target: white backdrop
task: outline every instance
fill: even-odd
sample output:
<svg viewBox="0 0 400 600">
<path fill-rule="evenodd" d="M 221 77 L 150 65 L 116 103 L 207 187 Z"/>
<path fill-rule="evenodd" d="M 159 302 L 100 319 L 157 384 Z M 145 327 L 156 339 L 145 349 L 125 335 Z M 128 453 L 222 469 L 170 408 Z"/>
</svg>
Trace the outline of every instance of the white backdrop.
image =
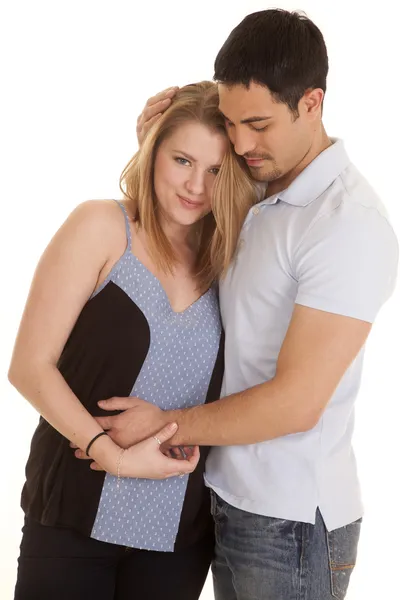
<svg viewBox="0 0 400 600">
<path fill-rule="evenodd" d="M 212 78 L 214 57 L 232 28 L 248 13 L 269 7 L 265 2 L 234 0 L 165 1 L 43 0 L 4 0 L 0 25 L 1 81 L 1 135 L 0 177 L 2 212 L 0 235 L 2 263 L 0 345 L 1 426 L 0 447 L 0 599 L 12 599 L 22 516 L 18 502 L 31 435 L 38 419 L 35 411 L 8 385 L 6 374 L 14 337 L 36 263 L 52 234 L 76 204 L 87 199 L 119 197 L 118 180 L 120 172 L 136 148 L 135 120 L 148 96 L 168 86 Z M 399 197 L 396 189 L 399 152 L 398 66 L 399 48 L 395 1 L 378 4 L 351 0 L 303 0 L 301 4 L 278 2 L 274 6 L 290 9 L 303 9 L 321 27 L 326 39 L 331 62 L 324 122 L 330 135 L 344 138 L 351 157 L 382 196 L 398 233 L 400 229 Z M 357 414 L 356 445 L 366 510 L 357 566 L 347 600 L 397 599 L 400 524 L 397 516 L 400 504 L 398 432 L 399 394 L 397 357 L 399 322 L 399 292 L 383 309 L 370 338 Z M 202 599 L 212 599 L 212 586 L 208 580 Z"/>
</svg>

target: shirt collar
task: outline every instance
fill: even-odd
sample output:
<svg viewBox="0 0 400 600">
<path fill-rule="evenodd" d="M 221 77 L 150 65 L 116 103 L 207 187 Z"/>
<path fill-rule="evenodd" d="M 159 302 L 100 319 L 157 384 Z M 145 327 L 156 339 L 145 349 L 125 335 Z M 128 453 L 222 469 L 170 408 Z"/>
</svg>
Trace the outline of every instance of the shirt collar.
<svg viewBox="0 0 400 600">
<path fill-rule="evenodd" d="M 274 195 L 264 199 L 259 204 L 259 206 L 275 204 L 279 200 L 294 206 L 305 207 L 319 197 L 351 162 L 344 147 L 343 141 L 336 138 L 331 138 L 332 145 L 330 146 L 320 154 L 306 167 L 286 189 Z M 264 194 L 266 188 L 263 186 Z"/>
</svg>

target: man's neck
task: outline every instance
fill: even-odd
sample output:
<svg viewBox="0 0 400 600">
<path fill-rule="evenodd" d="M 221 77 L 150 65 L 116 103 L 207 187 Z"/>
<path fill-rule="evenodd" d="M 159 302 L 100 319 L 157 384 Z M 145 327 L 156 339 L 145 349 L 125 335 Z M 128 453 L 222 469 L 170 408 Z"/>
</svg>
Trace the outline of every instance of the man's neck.
<svg viewBox="0 0 400 600">
<path fill-rule="evenodd" d="M 269 182 L 267 188 L 265 197 L 270 197 L 288 188 L 289 186 L 308 165 L 320 154 L 329 147 L 332 143 L 323 126 L 321 124 L 321 130 L 315 137 L 312 144 L 307 152 L 296 166 L 290 171 L 280 178 Z"/>
</svg>

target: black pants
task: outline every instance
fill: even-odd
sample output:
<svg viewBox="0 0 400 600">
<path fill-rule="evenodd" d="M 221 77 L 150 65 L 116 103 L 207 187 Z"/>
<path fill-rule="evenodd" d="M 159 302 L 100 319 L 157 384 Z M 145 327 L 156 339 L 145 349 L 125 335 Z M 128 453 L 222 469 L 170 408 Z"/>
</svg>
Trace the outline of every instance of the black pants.
<svg viewBox="0 0 400 600">
<path fill-rule="evenodd" d="M 23 530 L 17 580 L 14 600 L 197 600 L 202 590 L 213 554 L 213 541 L 210 537 L 182 551 L 176 552 L 157 552 L 130 549 L 88 538 L 68 529 L 43 526 L 30 520 L 26 520 Z"/>
</svg>

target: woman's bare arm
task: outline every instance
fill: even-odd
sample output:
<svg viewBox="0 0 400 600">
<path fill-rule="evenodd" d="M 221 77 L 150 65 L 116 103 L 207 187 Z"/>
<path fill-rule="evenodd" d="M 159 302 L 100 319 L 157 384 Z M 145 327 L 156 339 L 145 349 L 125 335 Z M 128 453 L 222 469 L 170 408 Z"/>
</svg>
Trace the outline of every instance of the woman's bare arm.
<svg viewBox="0 0 400 600">
<path fill-rule="evenodd" d="M 123 253 L 124 230 L 118 215 L 111 203 L 102 201 L 91 201 L 80 205 L 72 213 L 53 238 L 41 258 L 35 273 L 16 341 L 9 373 L 9 380 L 55 429 L 79 447 L 85 449 L 90 440 L 103 429 L 84 407 L 71 390 L 58 370 L 56 364 L 72 329 L 84 305 L 96 287 L 100 274 L 106 267 L 113 252 L 117 252 L 119 242 Z M 120 448 L 107 436 L 101 436 L 93 446 L 90 454 L 107 470 L 113 470 Z"/>
</svg>

